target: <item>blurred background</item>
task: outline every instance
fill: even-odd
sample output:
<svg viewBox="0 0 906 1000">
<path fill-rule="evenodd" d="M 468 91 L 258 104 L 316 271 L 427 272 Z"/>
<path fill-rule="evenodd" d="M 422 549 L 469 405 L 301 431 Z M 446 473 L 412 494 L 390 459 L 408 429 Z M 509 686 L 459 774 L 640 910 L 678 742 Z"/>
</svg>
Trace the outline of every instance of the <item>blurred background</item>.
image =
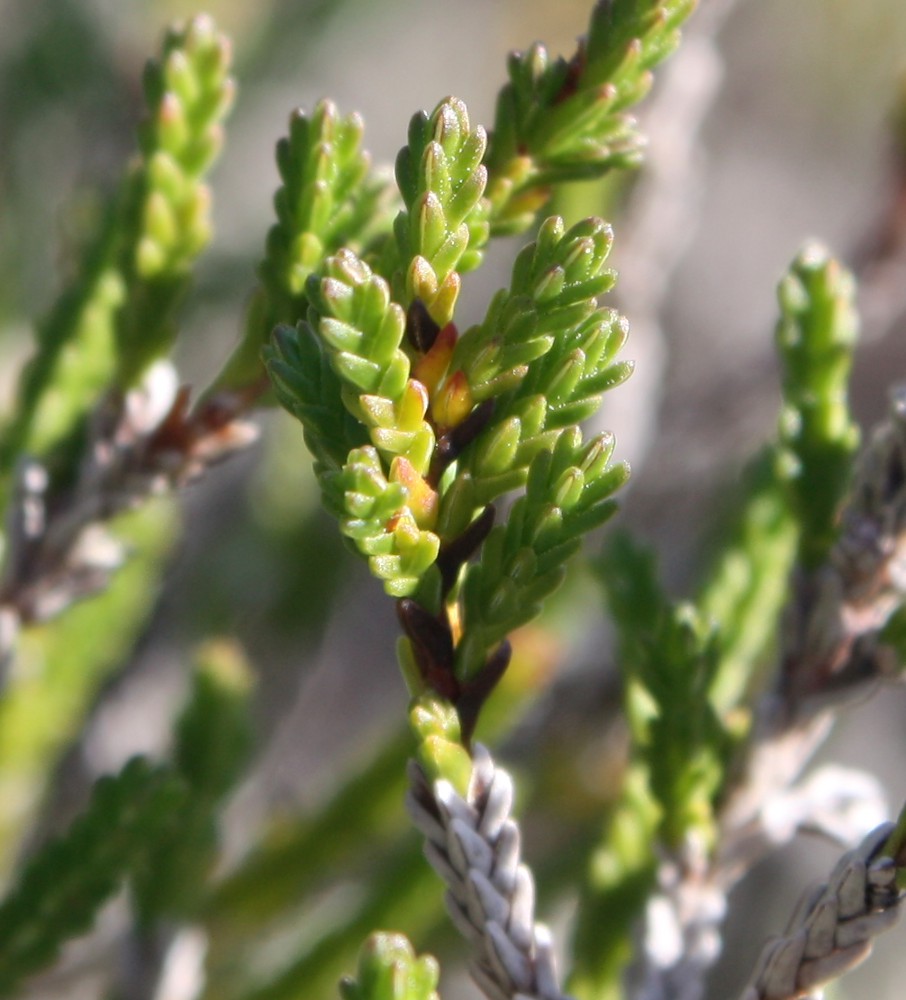
<svg viewBox="0 0 906 1000">
<path fill-rule="evenodd" d="M 779 398 L 772 342 L 776 282 L 806 238 L 819 238 L 863 275 L 864 341 L 857 357 L 852 404 L 865 429 L 884 415 L 888 385 L 906 377 L 906 126 L 895 127 L 905 88 L 906 21 L 900 0 L 703 0 L 682 48 L 641 112 L 651 136 L 650 165 L 630 182 L 583 185 L 556 206 L 569 216 L 612 213 L 616 231 L 617 301 L 633 326 L 627 354 L 637 360 L 637 374 L 609 400 L 602 419 L 634 468 L 620 519 L 656 548 L 672 592 L 687 595 L 707 557 L 711 533 L 747 459 L 774 432 Z M 299 427 L 277 413 L 263 415 L 261 443 L 188 491 L 174 552 L 140 583 L 155 596 L 153 609 L 97 689 L 84 727 L 60 748 L 56 779 L 40 796 L 34 836 L 65 823 L 93 779 L 136 752 L 161 753 L 186 685 L 187 650 L 209 635 L 237 636 L 257 674 L 256 719 L 260 742 L 253 771 L 228 810 L 227 862 L 237 865 L 264 832 L 315 814 L 348 769 L 361 766 L 400 729 L 406 696 L 394 662 L 394 608 L 319 511 Z M 375 163 L 391 164 L 413 113 L 452 93 L 466 100 L 474 120 L 490 122 L 508 51 L 542 39 L 553 52 L 571 53 L 587 21 L 589 3 L 572 0 L 258 0 L 209 0 L 205 8 L 234 39 L 238 98 L 213 182 L 216 234 L 185 307 L 178 359 L 183 378 L 201 388 L 217 371 L 237 337 L 268 227 L 277 177 L 272 151 L 292 109 L 329 95 L 343 111 L 360 110 Z M 199 11 L 183 0 L 0 0 L 0 386 L 9 401 L 35 319 L 45 314 L 71 271 L 76 253 L 133 150 L 142 68 L 168 22 Z M 529 858 L 546 858 L 543 890 L 582 864 L 571 830 L 589 837 L 606 805 L 614 737 L 615 678 L 601 596 L 588 572 L 578 568 L 542 623 L 516 645 L 526 701 L 519 723 L 494 738 L 525 784 Z M 738 890 L 713 996 L 736 995 L 767 932 L 781 926 L 800 887 L 825 871 L 833 852 L 808 845 L 767 865 Z M 906 693 L 895 688 L 847 712 L 823 756 L 880 773 L 894 810 L 906 795 Z M 292 933 L 307 920 L 333 926 L 355 902 L 354 880 L 383 863 L 377 840 L 374 855 L 335 873 L 342 890 L 319 889 L 317 915 L 284 921 L 272 954 L 292 953 Z M 881 941 L 876 959 L 845 983 L 842 993 L 894 1000 L 906 973 L 901 936 Z M 493 290 L 506 283 L 515 243 L 494 246 L 488 266 L 466 280 L 459 315 L 461 328 L 481 316 Z M 103 996 L 101 960 L 35 987 L 37 995 Z M 442 985 L 447 999 L 474 994 L 449 964 Z M 550 891 L 554 918 L 569 920 L 569 901 Z"/>
</svg>

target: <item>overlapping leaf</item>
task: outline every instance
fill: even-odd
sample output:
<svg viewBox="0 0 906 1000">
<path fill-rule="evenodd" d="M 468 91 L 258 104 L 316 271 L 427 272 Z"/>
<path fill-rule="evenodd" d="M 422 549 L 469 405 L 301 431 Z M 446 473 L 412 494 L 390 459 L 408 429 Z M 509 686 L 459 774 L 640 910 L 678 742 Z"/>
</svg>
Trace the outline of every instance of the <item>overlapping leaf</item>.
<svg viewBox="0 0 906 1000">
<path fill-rule="evenodd" d="M 341 530 L 368 559 L 372 573 L 384 582 L 385 589 L 391 596 L 402 597 L 413 592 L 424 574 L 436 560 L 440 544 L 438 536 L 418 521 L 418 489 L 405 485 L 405 467 L 396 462 L 391 466 L 390 478 L 386 477 L 377 451 L 369 446 L 351 451 L 343 470 L 328 477 L 326 489 L 340 520 Z"/>
<path fill-rule="evenodd" d="M 400 273 L 393 283 L 397 299 L 407 305 L 416 299 L 421 300 L 436 323 L 441 327 L 451 321 L 460 286 L 460 274 L 480 265 L 484 245 L 488 238 L 488 204 L 483 198 L 487 172 L 482 163 L 486 145 L 486 134 L 480 126 L 473 128 L 465 104 L 458 99 L 450 98 L 439 104 L 430 116 L 421 112 L 412 118 L 409 129 L 409 140 L 398 156 L 396 166 L 397 181 L 406 207 L 398 216 L 394 225 Z"/>
</svg>

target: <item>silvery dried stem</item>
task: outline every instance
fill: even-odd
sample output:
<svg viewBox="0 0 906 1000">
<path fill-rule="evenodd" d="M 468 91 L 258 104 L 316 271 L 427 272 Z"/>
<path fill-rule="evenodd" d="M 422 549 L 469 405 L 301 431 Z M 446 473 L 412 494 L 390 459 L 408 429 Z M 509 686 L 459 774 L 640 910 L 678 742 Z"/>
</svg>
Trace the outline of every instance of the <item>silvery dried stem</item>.
<svg viewBox="0 0 906 1000">
<path fill-rule="evenodd" d="M 508 773 L 495 765 L 487 748 L 475 743 L 471 778 L 466 796 L 461 797 L 447 780 L 429 781 L 422 768 L 414 761 L 410 766 L 410 789 L 406 803 L 416 827 L 426 836 L 425 855 L 447 886 L 446 903 L 452 921 L 474 948 L 469 972 L 488 1000 L 565 1000 L 560 984 L 549 929 L 534 921 L 535 892 L 531 871 L 520 861 L 520 829 L 510 814 L 513 798 L 513 783 Z"/>
<path fill-rule="evenodd" d="M 795 1000 L 819 996 L 821 986 L 864 961 L 870 953 L 874 937 L 893 926 L 900 917 L 903 896 L 896 885 L 897 863 L 883 850 L 895 824 L 886 823 L 873 830 L 857 848 L 843 855 L 826 882 L 814 886 L 803 895 L 784 934 L 768 943 L 761 953 L 750 981 L 739 1000 Z"/>
<path fill-rule="evenodd" d="M 720 952 L 721 944 L 720 926 L 726 913 L 726 891 L 713 877 L 705 852 L 691 843 L 681 855 L 662 858 L 657 874 L 658 887 L 647 902 L 639 950 L 640 956 L 629 976 L 630 995 L 641 1000 L 698 1000 L 702 996 L 704 977 Z"/>
</svg>

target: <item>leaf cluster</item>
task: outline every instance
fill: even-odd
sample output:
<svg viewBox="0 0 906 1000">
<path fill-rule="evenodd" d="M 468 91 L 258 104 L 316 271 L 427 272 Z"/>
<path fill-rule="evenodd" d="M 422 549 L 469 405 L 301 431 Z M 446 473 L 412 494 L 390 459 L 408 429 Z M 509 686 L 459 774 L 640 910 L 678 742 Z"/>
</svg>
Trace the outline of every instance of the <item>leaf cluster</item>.
<svg viewBox="0 0 906 1000">
<path fill-rule="evenodd" d="M 433 454 L 436 434 L 426 418 L 428 395 L 421 383 L 409 378 L 411 361 L 401 348 L 406 318 L 401 306 L 391 300 L 388 283 L 348 249 L 326 261 L 324 276 L 310 279 L 311 323 L 295 333 L 285 330 L 265 354 L 280 401 L 303 419 L 315 453 L 320 459 L 320 478 L 327 503 L 340 517 L 342 531 L 370 561 L 374 574 L 385 580 L 388 592 L 399 597 L 411 592 L 436 557 L 440 542 L 430 529 L 436 517 L 436 496 L 424 480 Z M 333 399 L 300 394 L 313 387 L 311 378 L 299 364 L 305 350 L 322 350 L 335 377 L 326 376 L 321 384 L 327 391 L 340 389 Z M 341 403 L 374 445 L 352 448 L 345 457 L 335 443 L 338 428 L 350 426 L 347 417 L 338 418 L 337 407 Z"/>
<path fill-rule="evenodd" d="M 38 328 L 35 354 L 20 376 L 18 405 L 0 444 L 0 473 L 7 474 L 21 451 L 43 457 L 80 433 L 82 421 L 107 388 L 132 386 L 152 362 L 166 354 L 175 335 L 174 310 L 188 285 L 192 265 L 210 238 L 210 196 L 204 181 L 222 144 L 222 124 L 233 98 L 229 42 L 207 16 L 199 16 L 168 32 L 159 59 L 150 63 L 145 75 L 146 119 L 138 134 L 140 152 L 83 263 L 79 275 Z"/>
<path fill-rule="evenodd" d="M 544 46 L 536 43 L 525 52 L 511 55 L 508 66 L 509 80 L 498 100 L 488 157 L 492 231 L 496 234 L 521 232 L 530 226 L 553 186 L 572 180 L 596 178 L 612 169 L 637 165 L 642 157 L 642 138 L 628 109 L 641 100 L 652 86 L 652 68 L 673 51 L 679 41 L 679 27 L 695 8 L 695 0 L 599 0 L 592 14 L 587 35 L 572 59 L 552 58 Z"/>
<path fill-rule="evenodd" d="M 127 182 L 124 229 L 130 232 L 119 255 L 126 288 L 124 306 L 117 317 L 118 380 L 126 386 L 134 382 L 152 360 L 166 353 L 175 337 L 172 312 L 185 289 L 193 263 L 211 238 L 209 191 L 203 180 L 220 151 L 223 139 L 222 123 L 232 104 L 235 86 L 229 74 L 230 44 L 208 17 L 200 16 L 167 33 L 160 61 L 148 63 L 144 83 L 148 116 L 139 133 L 140 158 Z"/>
<path fill-rule="evenodd" d="M 152 767 L 142 758 L 134 758 L 117 776 L 104 778 L 96 784 L 90 804 L 66 835 L 46 845 L 26 867 L 16 887 L 0 907 L 0 994 L 9 995 L 23 978 L 53 960 L 64 941 L 88 929 L 100 905 L 111 895 L 123 876 L 135 870 L 155 846 L 178 826 L 180 812 L 186 801 L 186 787 L 169 769 Z"/>
<path fill-rule="evenodd" d="M 356 978 L 346 977 L 340 983 L 340 993 L 344 1000 L 438 1000 L 436 989 L 439 977 L 439 969 L 436 961 L 430 956 L 417 957 L 411 944 L 403 934 L 374 933 L 361 948 Z"/>
<path fill-rule="evenodd" d="M 0 993 L 7 996 L 24 977 L 53 961 L 65 941 L 89 929 L 98 911 L 125 879 L 130 884 L 132 905 L 140 926 L 149 931 L 167 921 L 196 914 L 205 897 L 218 846 L 217 816 L 222 800 L 233 787 L 248 759 L 251 745 L 248 670 L 236 648 L 226 643 L 212 643 L 199 651 L 192 693 L 177 724 L 173 763 L 154 766 L 140 756 L 129 761 L 119 773 L 96 781 L 89 804 L 67 832 L 42 846 L 27 865 L 14 888 L 0 906 Z"/>
<path fill-rule="evenodd" d="M 780 475 L 787 481 L 790 500 L 801 526 L 800 557 L 805 567 L 815 568 L 827 555 L 837 535 L 837 514 L 849 483 L 853 457 L 859 442 L 859 430 L 850 416 L 847 403 L 847 389 L 859 324 L 854 307 L 854 282 L 851 275 L 819 245 L 809 245 L 798 256 L 777 290 L 781 311 L 776 337 L 783 369 L 784 404 L 780 421 Z"/>
<path fill-rule="evenodd" d="M 467 108 L 461 100 L 451 98 L 440 103 L 430 116 L 420 111 L 410 122 L 408 140 L 396 159 L 396 178 L 405 206 L 394 222 L 395 242 L 404 280 L 394 279 L 394 293 L 405 306 L 419 299 L 440 328 L 451 321 L 460 287 L 460 275 L 480 265 L 489 234 L 488 220 L 489 206 L 483 196 L 488 172 L 482 162 L 486 147 L 485 129 L 471 126 Z"/>
<path fill-rule="evenodd" d="M 605 433 L 586 443 L 577 425 L 597 410 L 603 392 L 626 378 L 632 366 L 616 357 L 626 337 L 626 321 L 597 302 L 616 280 L 606 263 L 613 240 L 609 225 L 591 218 L 567 230 L 561 219 L 549 218 L 515 262 L 510 287 L 496 294 L 483 321 L 460 336 L 453 318 L 462 272 L 477 265 L 488 236 L 484 130 L 472 126 L 463 102 L 451 98 L 412 120 L 408 142 L 397 159 L 397 178 L 403 203 L 384 253 L 368 262 L 348 247 L 327 258 L 306 283 L 307 317 L 294 331 L 281 326 L 264 355 L 279 401 L 302 421 L 328 508 L 390 595 L 410 602 L 400 612 L 411 647 L 403 656 L 412 692 L 435 691 L 458 706 L 468 735 L 481 704 L 506 666 L 506 634 L 538 613 L 543 599 L 563 580 L 564 566 L 585 535 L 613 513 L 610 497 L 627 476 L 625 465 L 612 465 L 613 437 Z M 494 516 L 491 501 L 524 487 L 507 521 L 488 535 Z"/>
<path fill-rule="evenodd" d="M 676 45 L 679 26 L 694 6 L 688 0 L 667 5 L 606 3 L 596 5 L 587 40 L 574 60 L 550 62 L 540 48 L 511 61 L 511 82 L 503 92 L 490 147 L 483 128 L 473 126 L 463 102 L 451 97 L 411 120 L 407 142 L 396 160 L 396 178 L 403 204 L 381 253 L 367 261 L 348 248 L 326 259 L 305 289 L 309 313 L 296 335 L 282 329 L 265 356 L 280 402 L 303 420 L 307 440 L 321 468 L 324 496 L 393 596 L 416 594 L 437 610 L 437 576 L 429 571 L 435 531 L 438 554 L 465 532 L 490 501 L 524 484 L 533 458 L 555 446 L 560 433 L 592 415 L 603 392 L 627 376 L 631 366 L 615 359 L 627 331 L 623 320 L 596 302 L 613 284 L 614 274 L 604 266 L 613 235 L 601 220 L 589 220 L 566 232 L 560 220 L 548 220 L 517 261 L 510 287 L 494 298 L 484 321 L 460 336 L 452 322 L 463 274 L 478 265 L 489 235 L 527 227 L 526 205 L 516 208 L 520 198 L 534 199 L 529 220 L 546 198 L 545 185 L 597 174 L 616 165 L 626 165 L 633 125 L 623 112 L 650 87 L 650 69 Z M 325 373 L 324 357 L 337 378 L 346 409 L 367 431 L 372 447 L 367 449 L 328 397 L 338 388 Z M 419 557 L 402 570 L 404 545 L 417 548 Z M 456 578 L 442 568 L 443 586 L 449 591 Z M 401 506 L 398 486 L 403 484 L 409 504 Z M 391 540 L 402 523 L 406 537 Z M 489 183 L 498 194 L 484 197 Z"/>
<path fill-rule="evenodd" d="M 363 249 L 385 220 L 388 184 L 372 172 L 370 157 L 363 147 L 364 124 L 359 114 L 342 115 L 332 101 L 321 100 L 310 115 L 298 108 L 290 115 L 288 133 L 277 143 L 276 162 L 282 184 L 274 196 L 276 221 L 267 234 L 265 257 L 259 266 L 260 284 L 249 307 L 245 334 L 217 381 L 220 386 L 239 388 L 261 379 L 261 349 L 278 323 L 293 325 L 305 319 L 309 308 L 307 279 L 320 268 L 325 258 L 344 247 Z"/>
<path fill-rule="evenodd" d="M 692 604 L 671 604 L 657 582 L 652 555 L 636 547 L 627 535 L 616 535 L 598 567 L 619 632 L 620 665 L 627 684 L 626 707 L 635 747 L 646 767 L 651 794 L 660 811 L 659 836 L 669 847 L 679 847 L 692 832 L 709 846 L 715 842 L 714 807 L 722 783 L 727 745 L 726 734 L 711 703 L 711 691 L 719 663 L 714 624 L 702 619 Z"/>
<path fill-rule="evenodd" d="M 611 228 L 598 219 L 586 219 L 566 231 L 560 218 L 552 217 L 540 227 L 538 239 L 524 248 L 515 261 L 510 288 L 496 294 L 482 323 L 464 332 L 454 350 L 452 366 L 464 373 L 475 400 L 495 399 L 493 414 L 478 441 L 464 453 L 459 463 L 460 474 L 473 479 L 475 504 L 484 504 L 523 484 L 529 464 L 540 450 L 551 449 L 562 431 L 591 417 L 599 406 L 603 392 L 621 383 L 631 373 L 631 362 L 615 360 L 628 332 L 628 323 L 613 310 L 597 306 L 597 297 L 610 290 L 617 276 L 605 265 L 612 242 Z"/>
<path fill-rule="evenodd" d="M 467 569 L 462 587 L 462 638 L 457 648 L 457 674 L 462 677 L 473 676 L 490 650 L 515 628 L 536 616 L 544 599 L 563 581 L 566 560 L 578 550 L 582 537 L 607 520 L 616 510 L 612 495 L 628 476 L 628 467 L 623 463 L 611 464 L 614 441 L 608 433 L 584 443 L 577 427 L 561 433 L 552 451 L 540 451 L 530 465 L 525 494 L 516 501 L 505 526 L 494 527 L 484 544 L 478 561 Z"/>
</svg>

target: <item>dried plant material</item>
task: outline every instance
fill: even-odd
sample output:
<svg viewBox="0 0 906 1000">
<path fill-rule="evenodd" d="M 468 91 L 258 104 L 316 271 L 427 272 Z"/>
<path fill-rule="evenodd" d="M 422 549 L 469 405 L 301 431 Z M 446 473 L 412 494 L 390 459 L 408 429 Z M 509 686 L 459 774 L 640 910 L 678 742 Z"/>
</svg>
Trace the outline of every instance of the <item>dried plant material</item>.
<svg viewBox="0 0 906 1000">
<path fill-rule="evenodd" d="M 19 625 L 49 620 L 76 601 L 103 589 L 126 555 L 106 525 L 118 514 L 136 507 L 151 497 L 176 490 L 202 475 L 209 467 L 250 444 L 257 436 L 256 427 L 238 416 L 245 402 L 239 397 L 215 397 L 190 411 L 187 391 L 178 389 L 175 372 L 169 364 L 158 363 L 139 387 L 124 394 L 111 393 L 93 415 L 84 455 L 71 486 L 55 490 L 47 470 L 36 461 L 24 461 L 18 471 L 8 533 L 6 562 L 0 590 L 0 605 L 9 624 L 3 635 L 10 641 L 2 649 L 3 658 L 10 656 L 13 636 Z"/>
<path fill-rule="evenodd" d="M 532 997 L 541 1000 L 564 1000 L 554 958 L 550 933 L 545 926 L 534 922 L 534 883 L 529 869 L 521 862 L 519 827 L 510 814 L 513 802 L 513 782 L 506 771 L 495 765 L 487 749 L 478 743 L 473 747 L 473 765 L 467 792 L 462 797 L 445 778 L 430 783 L 420 765 L 413 763 L 410 768 L 411 787 L 407 802 L 413 821 L 426 838 L 425 856 L 447 885 L 446 906 L 454 924 L 473 946 L 472 977 L 490 1000 L 512 1000 Z"/>
<path fill-rule="evenodd" d="M 888 823 L 880 826 L 867 836 L 858 848 L 843 855 L 826 883 L 817 885 L 804 894 L 784 934 L 768 943 L 761 953 L 750 983 L 739 1000 L 795 1000 L 812 996 L 822 985 L 855 967 L 869 956 L 875 936 L 895 925 L 899 918 L 902 895 L 897 883 L 897 863 L 884 852 L 895 825 Z"/>
</svg>

